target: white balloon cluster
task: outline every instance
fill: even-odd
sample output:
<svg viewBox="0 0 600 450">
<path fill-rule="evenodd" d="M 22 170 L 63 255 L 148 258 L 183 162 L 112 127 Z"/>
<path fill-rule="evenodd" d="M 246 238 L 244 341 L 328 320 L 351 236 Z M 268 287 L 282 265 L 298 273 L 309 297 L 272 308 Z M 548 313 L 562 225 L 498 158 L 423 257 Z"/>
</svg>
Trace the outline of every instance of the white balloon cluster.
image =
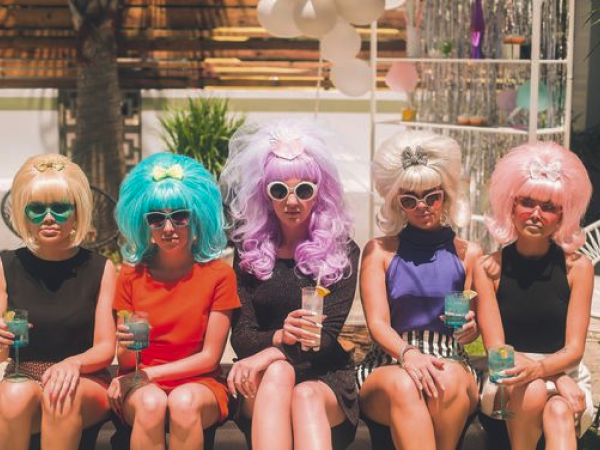
<svg viewBox="0 0 600 450">
<path fill-rule="evenodd" d="M 361 48 L 361 38 L 353 25 L 368 25 L 379 18 L 385 9 L 393 9 L 405 3 L 401 0 L 259 0 L 257 8 L 259 22 L 271 35 L 288 38 L 304 35 L 314 38 L 320 39 L 320 47 L 323 58 L 333 63 L 331 78 L 337 89 L 349 96 L 360 96 L 369 91 L 372 85 L 373 74 L 368 64 L 356 58 Z"/>
</svg>

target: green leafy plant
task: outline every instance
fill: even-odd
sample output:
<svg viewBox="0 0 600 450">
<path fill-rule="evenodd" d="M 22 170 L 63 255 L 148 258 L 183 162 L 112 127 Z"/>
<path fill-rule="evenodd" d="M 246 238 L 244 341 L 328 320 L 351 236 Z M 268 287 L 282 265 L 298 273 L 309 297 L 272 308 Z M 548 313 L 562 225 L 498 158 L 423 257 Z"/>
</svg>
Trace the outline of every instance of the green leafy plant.
<svg viewBox="0 0 600 450">
<path fill-rule="evenodd" d="M 188 100 L 187 108 L 175 109 L 171 110 L 166 116 L 160 119 L 161 124 L 165 132 L 162 137 L 167 147 L 170 152 L 187 156 L 194 158 L 203 164 L 205 168 L 218 178 L 228 155 L 228 143 L 234 132 L 245 123 L 246 119 L 245 115 L 231 112 L 229 108 L 229 99 L 214 97 L 202 97 Z"/>
</svg>

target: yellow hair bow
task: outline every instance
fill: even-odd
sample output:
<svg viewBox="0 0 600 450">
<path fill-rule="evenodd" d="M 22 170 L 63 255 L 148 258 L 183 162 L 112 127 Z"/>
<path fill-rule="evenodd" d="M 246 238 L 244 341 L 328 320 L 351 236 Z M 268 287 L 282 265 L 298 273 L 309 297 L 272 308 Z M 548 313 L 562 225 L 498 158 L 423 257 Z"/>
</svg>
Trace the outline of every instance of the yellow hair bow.
<svg viewBox="0 0 600 450">
<path fill-rule="evenodd" d="M 65 163 L 49 160 L 45 160 L 47 161 L 41 161 L 35 164 L 34 163 L 34 168 L 40 172 L 44 172 L 49 169 L 54 169 L 52 170 L 60 171 L 64 169 L 65 167 Z"/>
<path fill-rule="evenodd" d="M 153 168 L 152 175 L 154 181 L 160 181 L 166 178 L 171 178 L 181 180 L 184 178 L 184 173 L 183 169 L 180 164 L 175 164 L 168 168 L 157 166 Z"/>
</svg>

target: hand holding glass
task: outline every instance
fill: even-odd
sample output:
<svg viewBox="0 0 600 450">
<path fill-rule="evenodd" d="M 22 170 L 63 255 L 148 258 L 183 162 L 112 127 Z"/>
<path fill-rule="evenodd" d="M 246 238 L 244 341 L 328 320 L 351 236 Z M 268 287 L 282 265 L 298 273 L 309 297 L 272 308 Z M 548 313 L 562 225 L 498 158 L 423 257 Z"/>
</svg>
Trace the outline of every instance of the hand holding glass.
<svg viewBox="0 0 600 450">
<path fill-rule="evenodd" d="M 28 345 L 29 341 L 29 334 L 28 311 L 16 309 L 7 311 L 3 314 L 3 318 L 10 332 L 14 335 L 12 347 L 14 348 L 15 356 L 15 373 L 5 377 L 6 380 L 12 382 L 21 382 L 27 380 L 27 377 L 22 376 L 20 373 L 19 349 Z"/>
<path fill-rule="evenodd" d="M 133 336 L 132 343 L 126 348 L 135 351 L 135 374 L 134 379 L 139 381 L 139 369 L 140 351 L 149 347 L 149 324 L 147 318 L 147 313 L 138 311 L 126 316 L 124 321 L 129 331 Z"/>
<path fill-rule="evenodd" d="M 460 329 L 467 321 L 466 317 L 470 310 L 470 301 L 471 297 L 468 292 L 459 291 L 461 292 L 452 292 L 445 295 L 445 325 L 450 328 L 456 329 Z M 453 338 L 453 344 L 452 359 L 458 359 L 458 347 L 456 338 Z"/>
<path fill-rule="evenodd" d="M 514 368 L 515 356 L 513 347 L 509 345 L 497 345 L 489 348 L 488 351 L 488 358 L 489 378 L 491 382 L 499 384 L 500 396 L 500 409 L 492 411 L 492 417 L 503 420 L 514 418 L 514 414 L 506 408 L 505 399 L 504 385 L 501 380 L 511 377 L 505 374 L 506 370 Z"/>
<path fill-rule="evenodd" d="M 313 312 L 314 315 L 302 317 L 305 319 L 316 324 L 321 324 L 323 320 L 323 298 L 316 287 L 306 287 L 302 289 L 302 309 Z M 304 351 L 312 350 L 316 352 L 320 351 L 320 336 L 317 345 L 311 346 L 304 343 L 301 344 L 301 349 Z M 318 325 L 313 326 L 305 326 L 302 328 L 313 333 L 317 330 Z"/>
</svg>

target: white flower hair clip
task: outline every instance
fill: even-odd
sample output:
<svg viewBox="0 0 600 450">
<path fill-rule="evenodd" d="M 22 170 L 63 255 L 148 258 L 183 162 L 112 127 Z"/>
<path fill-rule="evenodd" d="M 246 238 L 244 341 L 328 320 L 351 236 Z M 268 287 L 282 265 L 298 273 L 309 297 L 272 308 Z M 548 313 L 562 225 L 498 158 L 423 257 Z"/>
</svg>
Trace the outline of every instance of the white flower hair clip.
<svg viewBox="0 0 600 450">
<path fill-rule="evenodd" d="M 535 180 L 542 179 L 546 179 L 550 181 L 554 182 L 558 181 L 561 177 L 561 166 L 560 162 L 555 162 L 544 165 L 536 160 L 532 162 L 529 170 L 530 178 Z"/>
<path fill-rule="evenodd" d="M 287 128 L 283 128 L 273 131 L 270 135 L 270 151 L 278 157 L 283 159 L 292 160 L 305 152 L 305 149 L 302 140 L 302 135 L 294 130 Z"/>
</svg>

